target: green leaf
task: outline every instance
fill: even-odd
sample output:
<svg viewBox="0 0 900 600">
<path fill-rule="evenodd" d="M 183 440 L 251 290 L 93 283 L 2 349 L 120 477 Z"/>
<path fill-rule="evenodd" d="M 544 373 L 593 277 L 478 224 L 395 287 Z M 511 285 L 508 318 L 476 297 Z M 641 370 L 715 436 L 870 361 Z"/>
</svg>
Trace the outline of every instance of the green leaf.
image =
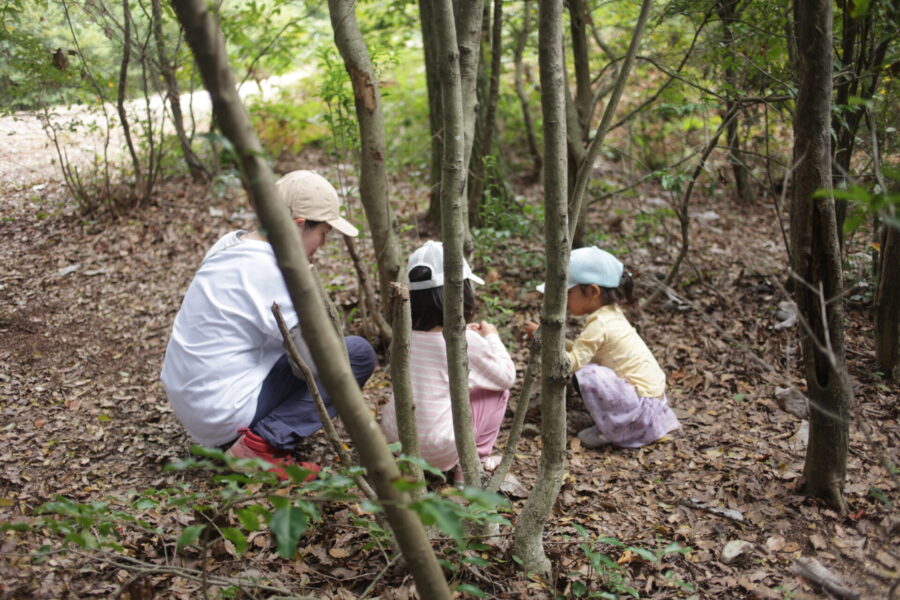
<svg viewBox="0 0 900 600">
<path fill-rule="evenodd" d="M 655 553 L 651 551 L 644 548 L 630 546 L 625 548 L 636 554 L 648 562 L 658 562 L 658 558 Z"/>
<path fill-rule="evenodd" d="M 462 563 L 468 564 L 472 564 L 478 566 L 488 566 L 489 562 L 485 560 L 478 556 L 468 555 L 462 559 Z"/>
<path fill-rule="evenodd" d="M 239 529 L 231 527 L 221 529 L 222 536 L 233 543 L 237 552 L 241 554 L 246 550 L 248 543 L 245 536 Z"/>
<path fill-rule="evenodd" d="M 176 546 L 176 552 L 180 552 L 187 546 L 195 543 L 206 526 L 207 525 L 192 525 L 185 528 L 185 529 L 179 537 Z"/>
<path fill-rule="evenodd" d="M 273 503 L 277 506 L 268 523 L 270 529 L 277 539 L 277 551 L 282 558 L 292 558 L 296 552 L 298 540 L 307 529 L 309 518 L 307 513 L 299 508 L 290 504 L 289 499 L 278 497 L 272 497 Z"/>
<path fill-rule="evenodd" d="M 250 532 L 258 530 L 260 526 L 259 515 L 259 510 L 252 508 L 242 508 L 235 511 L 235 512 L 242 527 Z"/>
<path fill-rule="evenodd" d="M 191 453 L 196 456 L 215 459 L 225 462 L 225 452 L 221 449 L 202 446 L 200 445 L 191 445 Z"/>
<path fill-rule="evenodd" d="M 399 477 L 392 481 L 392 485 L 400 492 L 408 492 L 425 487 L 426 483 L 423 481 L 419 481 L 405 477 Z"/>
<path fill-rule="evenodd" d="M 416 511 L 422 521 L 426 525 L 436 524 L 441 532 L 453 538 L 458 544 L 462 544 L 463 532 L 463 526 L 461 521 L 452 508 L 448 504 L 453 504 L 452 501 L 432 498 L 427 498 L 410 504 L 410 508 Z"/>
<path fill-rule="evenodd" d="M 486 594 L 479 588 L 473 585 L 469 584 L 461 584 L 457 587 L 457 591 L 465 593 L 469 595 L 474 596 L 478 598 L 485 598 Z"/>
</svg>

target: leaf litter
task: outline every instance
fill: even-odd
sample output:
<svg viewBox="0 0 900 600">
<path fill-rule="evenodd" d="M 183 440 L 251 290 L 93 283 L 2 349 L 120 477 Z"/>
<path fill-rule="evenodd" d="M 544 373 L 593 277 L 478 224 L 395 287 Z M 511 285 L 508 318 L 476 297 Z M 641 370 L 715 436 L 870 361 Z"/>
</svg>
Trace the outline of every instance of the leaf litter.
<svg viewBox="0 0 900 600">
<path fill-rule="evenodd" d="M 630 315 L 669 376 L 669 396 L 684 428 L 652 446 L 632 450 L 583 448 L 575 434 L 591 421 L 577 397 L 569 393 L 567 474 L 547 530 L 546 547 L 555 569 L 549 580 L 524 576 L 513 559 L 509 532 L 459 571 L 452 581 L 477 586 L 493 598 L 575 597 L 578 582 L 609 586 L 594 570 L 590 557 L 604 553 L 623 570 L 641 598 L 823 598 L 823 586 L 845 586 L 864 598 L 883 598 L 900 580 L 896 478 L 885 467 L 899 463 L 897 388 L 876 377 L 868 305 L 847 304 L 848 361 L 856 395 L 845 493 L 850 511 L 843 517 L 798 493 L 806 446 L 797 436 L 806 422 L 782 409 L 784 389 L 804 390 L 796 328 L 785 326 L 780 286 L 786 258 L 768 206 L 723 207 L 721 200 L 696 201 L 701 215 L 716 214 L 715 226 L 694 226 L 690 259 L 673 301 Z M 123 496 L 133 490 L 207 484 L 200 472 L 163 472 L 163 466 L 187 455 L 189 442 L 165 400 L 158 376 L 172 321 L 198 261 L 216 238 L 234 228 L 252 226 L 252 215 L 240 190 L 214 196 L 208 189 L 178 179 L 160 184 L 154 203 L 126 218 L 84 218 L 65 209 L 62 188 L 53 182 L 40 190 L 8 190 L 4 195 L 0 282 L 0 521 L 28 520 L 35 508 L 59 495 L 82 502 Z M 281 589 L 322 598 L 359 598 L 376 582 L 368 597 L 417 598 L 410 574 L 370 541 L 357 519 L 366 514 L 337 502 L 320 507 L 325 516 L 302 536 L 295 559 L 279 559 L 269 533 L 251 532 L 243 555 L 226 539 L 214 543 L 206 560 L 210 576 L 251 578 Z M 3 535 L 0 551 L 0 598 L 197 598 L 202 584 L 177 570 L 154 572 L 152 565 L 197 567 L 200 557 L 190 550 L 173 557 L 174 543 L 152 534 L 125 531 L 127 555 L 143 562 L 137 576 L 108 554 L 50 553 L 40 562 L 31 557 L 51 536 L 11 531 Z M 525 362 L 524 345 L 514 334 L 523 321 L 537 319 L 541 302 L 532 285 L 541 280 L 542 250 L 537 241 L 506 238 L 491 250 L 496 263 L 474 265 L 490 275 L 511 312 L 505 318 L 504 337 L 521 370 Z M 616 215 L 617 234 L 630 245 L 625 258 L 646 298 L 650 281 L 666 273 L 674 244 L 652 238 L 633 217 L 645 209 L 637 199 L 624 199 L 590 211 L 595 230 L 603 232 L 605 215 Z M 539 408 L 531 407 L 506 492 L 518 510 L 535 479 L 539 452 Z M 331 243 L 317 259 L 327 286 L 345 312 L 352 311 L 359 299 L 351 264 L 338 243 Z M 173 536 L 192 521 L 183 514 L 147 509 L 140 518 Z M 385 403 L 391 390 L 384 363 L 363 391 L 374 410 Z M 423 191 L 398 181 L 401 220 L 411 219 Z M 301 450 L 322 465 L 336 460 L 322 435 L 316 435 Z M 652 560 L 653 552 L 674 543 L 692 550 Z M 803 575 L 811 570 L 834 577 L 818 585 Z M 405 251 L 418 244 L 415 226 L 403 241 Z M 732 560 L 721 559 L 729 545 L 742 551 Z M 359 250 L 372 261 L 371 243 L 363 239 Z M 438 539 L 435 547 L 446 550 L 452 542 Z"/>
</svg>

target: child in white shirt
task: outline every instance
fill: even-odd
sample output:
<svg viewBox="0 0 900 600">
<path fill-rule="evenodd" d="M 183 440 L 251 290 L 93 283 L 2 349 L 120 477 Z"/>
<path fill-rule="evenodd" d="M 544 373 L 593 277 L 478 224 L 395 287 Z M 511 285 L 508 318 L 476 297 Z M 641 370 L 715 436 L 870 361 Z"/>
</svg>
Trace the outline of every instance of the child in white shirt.
<svg viewBox="0 0 900 600">
<path fill-rule="evenodd" d="M 412 324 L 410 347 L 410 371 L 419 449 L 423 459 L 438 470 L 447 471 L 457 466 L 459 460 L 454 437 L 446 348 L 443 336 L 443 250 L 441 242 L 428 241 L 411 255 L 408 262 Z M 510 390 L 515 382 L 515 367 L 494 326 L 487 322 L 471 323 L 475 310 L 475 300 L 472 282 L 483 284 L 483 280 L 472 273 L 468 264 L 464 262 L 464 316 L 467 323 L 466 337 L 468 350 L 470 400 L 476 445 L 484 467 L 490 471 L 500 462 L 491 453 L 505 413 Z M 393 398 L 383 409 L 381 426 L 388 440 L 395 443 L 399 439 Z"/>
<path fill-rule="evenodd" d="M 634 303 L 633 280 L 620 261 L 607 252 L 595 247 L 586 247 L 571 251 L 568 269 L 568 286 L 567 311 L 574 316 L 588 315 L 584 329 L 567 350 L 571 373 L 574 373 L 574 382 L 595 424 L 581 431 L 578 436 L 586 447 L 597 447 L 608 444 L 633 448 L 652 443 L 681 426 L 669 406 L 665 391 L 665 375 L 649 349 L 622 312 L 619 303 Z M 526 323 L 525 330 L 529 335 L 537 329 L 536 323 Z M 543 292 L 543 284 L 537 288 Z"/>
</svg>

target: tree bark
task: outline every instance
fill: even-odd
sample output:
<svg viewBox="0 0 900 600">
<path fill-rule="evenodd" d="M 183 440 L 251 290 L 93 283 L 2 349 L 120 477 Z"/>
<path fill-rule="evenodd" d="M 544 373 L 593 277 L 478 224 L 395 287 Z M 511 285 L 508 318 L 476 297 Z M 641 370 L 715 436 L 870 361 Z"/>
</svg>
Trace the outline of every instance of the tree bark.
<svg viewBox="0 0 900 600">
<path fill-rule="evenodd" d="M 837 189 L 845 187 L 851 176 L 851 163 L 860 124 L 865 113 L 864 106 L 849 107 L 851 96 L 867 101 L 872 99 L 876 91 L 888 48 L 896 36 L 897 29 L 900 25 L 900 4 L 897 0 L 875 1 L 870 3 L 862 20 L 852 15 L 856 3 L 840 1 L 842 26 L 841 33 L 841 71 L 835 80 L 835 104 L 840 112 L 833 112 L 831 124 L 835 139 L 832 167 L 832 184 Z M 843 227 L 847 210 L 847 200 L 840 199 L 835 202 L 839 241 L 843 246 Z M 879 26 L 884 27 L 885 38 L 878 40 Z M 886 7 L 886 14 L 879 18 L 878 11 L 882 7 Z"/>
<path fill-rule="evenodd" d="M 144 189 L 141 165 L 135 149 L 131 134 L 130 124 L 125 107 L 128 73 L 131 51 L 131 17 L 129 0 L 122 0 L 123 16 L 123 46 L 117 90 L 117 110 L 120 120 L 124 137 L 132 162 L 134 170 L 135 182 L 133 189 L 138 198 L 143 198 Z"/>
<path fill-rule="evenodd" d="M 895 382 L 900 382 L 900 231 L 895 224 L 884 223 L 882 227 L 879 267 L 879 275 L 875 299 L 875 315 L 876 361 L 880 370 L 884 373 L 885 377 Z"/>
<path fill-rule="evenodd" d="M 479 214 L 488 176 L 485 166 L 485 158 L 492 154 L 494 135 L 496 128 L 496 113 L 499 96 L 499 88 L 501 69 L 502 47 L 502 0 L 493 0 L 493 15 L 491 21 L 491 36 L 490 45 L 491 67 L 488 90 L 485 106 L 484 117 L 479 136 L 475 136 L 479 144 L 470 161 L 471 181 L 469 192 L 469 224 L 472 228 L 478 224 Z"/>
<path fill-rule="evenodd" d="M 587 5 L 584 0 L 567 0 L 569 9 L 571 42 L 575 80 L 574 106 L 581 132 L 585 133 L 590 131 L 590 115 L 592 114 L 594 101 L 591 80 L 587 27 L 589 17 Z M 580 143 L 584 144 L 586 140 L 581 139 Z"/>
<path fill-rule="evenodd" d="M 728 148 L 728 159 L 731 165 L 738 199 L 741 204 L 750 204 L 754 199 L 753 189 L 750 183 L 750 176 L 747 167 L 741 158 L 741 142 L 739 132 L 739 119 L 735 118 L 729 124 L 726 131 L 726 141 Z M 732 28 L 733 23 L 739 18 L 738 8 L 739 4 L 738 0 L 717 0 L 716 10 L 722 22 L 722 41 L 724 48 L 729 49 L 733 48 L 735 38 Z M 723 115 L 735 113 L 736 104 L 732 97 L 739 88 L 738 78 L 733 63 L 730 59 L 724 67 L 724 78 L 729 89 L 728 98 L 725 103 Z"/>
<path fill-rule="evenodd" d="M 271 169 L 263 158 L 262 149 L 238 95 L 233 74 L 230 69 L 222 35 L 204 0 L 175 0 L 173 4 L 212 100 L 213 108 L 223 132 L 233 144 L 262 227 L 266 229 L 293 303 L 308 317 L 304 322 L 305 339 L 319 368 L 319 374 L 360 454 L 361 459 L 393 530 L 399 546 L 421 593 L 431 598 L 450 599 L 451 595 L 421 522 L 415 513 L 407 508 L 410 498 L 393 485 L 401 476 L 384 438 L 353 377 L 348 361 L 334 359 L 342 354 L 343 345 L 328 318 L 323 301 L 319 295 L 300 238 L 286 207 L 278 198 Z"/>
<path fill-rule="evenodd" d="M 182 153 L 192 178 L 196 182 L 205 181 L 210 178 L 210 173 L 191 148 L 191 143 L 185 130 L 180 101 L 180 91 L 177 79 L 166 50 L 166 41 L 164 36 L 161 0 L 151 0 L 151 5 L 154 33 L 159 64 L 159 70 L 166 89 L 166 95 L 172 115 L 172 121 L 178 138 Z"/>
<path fill-rule="evenodd" d="M 436 27 L 441 59 L 442 102 L 444 141 L 442 168 L 441 198 L 442 216 L 441 220 L 444 258 L 444 297 L 443 336 L 446 341 L 454 435 L 466 485 L 481 487 L 483 472 L 475 444 L 468 387 L 468 366 L 463 309 L 463 256 L 466 225 L 465 217 L 466 145 L 464 130 L 466 126 L 463 96 L 464 87 L 460 66 L 461 48 L 458 42 L 451 0 L 437 0 L 434 5 L 434 22 Z"/>
<path fill-rule="evenodd" d="M 583 220 L 587 205 L 584 201 L 587 185 L 593 173 L 594 163 L 615 116 L 615 112 L 622 95 L 647 23 L 653 0 L 642 0 L 641 9 L 631 40 L 614 88 L 606 107 L 597 131 L 590 143 L 585 156 L 578 166 L 576 181 L 569 203 L 569 217 L 568 226 L 570 230 L 570 238 L 575 236 L 576 229 Z"/>
<path fill-rule="evenodd" d="M 569 368 L 565 356 L 566 269 L 570 246 L 567 220 L 566 119 L 565 113 L 563 36 L 562 31 L 562 0 L 539 0 L 539 56 L 542 97 L 545 168 L 544 173 L 546 282 L 541 321 L 541 420 L 542 448 L 537 481 L 519 518 L 515 534 L 515 552 L 523 560 L 523 568 L 529 572 L 549 572 L 551 565 L 544 552 L 542 542 L 544 528 L 561 486 L 565 459 L 566 427 L 566 410 L 565 387 Z"/>
<path fill-rule="evenodd" d="M 804 469 L 804 492 L 820 497 L 837 510 L 843 512 L 845 508 L 842 492 L 845 481 L 849 431 L 849 412 L 852 396 L 844 359 L 841 258 L 833 199 L 830 195 L 831 184 L 831 140 L 830 133 L 832 86 L 832 5 L 830 0 L 794 1 L 798 57 L 798 93 L 795 113 L 793 162 L 796 166 L 793 182 L 790 222 L 793 270 L 796 277 L 795 300 L 805 326 L 802 336 L 804 367 L 810 401 L 810 433 Z M 816 197 L 819 190 L 828 190 L 829 195 Z"/>
<path fill-rule="evenodd" d="M 396 419 L 403 454 L 413 457 L 420 457 L 416 425 L 415 406 L 414 404 L 409 362 L 411 329 L 410 297 L 407 283 L 394 282 L 391 287 L 391 300 L 393 332 L 390 349 L 390 369 Z M 418 481 L 425 481 L 420 467 L 412 465 L 412 475 Z M 420 489 L 412 494 L 416 498 L 423 493 L 425 489 Z"/>
<path fill-rule="evenodd" d="M 524 84 L 524 52 L 530 31 L 531 13 L 531 0 L 525 0 L 523 11 L 523 19 L 522 30 L 517 34 L 514 58 L 515 70 L 514 74 L 515 88 L 522 112 L 527 144 L 533 161 L 532 178 L 535 182 L 540 179 L 542 172 L 543 159 L 537 143 L 530 111 L 530 104 Z"/>
<path fill-rule="evenodd" d="M 394 217 L 387 195 L 387 178 L 385 169 L 386 151 L 383 110 L 377 79 L 370 55 L 358 25 L 355 12 L 355 3 L 351 0 L 329 0 L 328 4 L 336 44 L 344 61 L 354 91 L 355 105 L 360 128 L 361 148 L 360 196 L 372 234 L 378 268 L 383 311 L 388 316 L 390 303 L 390 284 L 397 280 L 400 269 L 400 257 L 399 244 L 394 228 Z"/>
<path fill-rule="evenodd" d="M 429 174 L 430 188 L 429 205 L 426 218 L 430 223 L 439 226 L 441 221 L 440 185 L 441 181 L 443 150 L 443 122 L 441 98 L 440 63 L 438 40 L 434 22 L 434 0 L 419 0 L 419 4 L 428 97 L 431 150 Z"/>
</svg>

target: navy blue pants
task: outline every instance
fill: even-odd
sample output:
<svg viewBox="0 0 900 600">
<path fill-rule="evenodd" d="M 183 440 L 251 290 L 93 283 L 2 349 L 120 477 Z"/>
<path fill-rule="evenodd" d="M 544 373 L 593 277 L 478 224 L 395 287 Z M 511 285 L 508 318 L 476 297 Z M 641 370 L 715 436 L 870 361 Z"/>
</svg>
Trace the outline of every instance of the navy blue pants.
<svg viewBox="0 0 900 600">
<path fill-rule="evenodd" d="M 275 448 L 290 450 L 302 439 L 318 431 L 323 425 L 315 406 L 314 401 L 305 381 L 295 376 L 291 369 L 288 356 L 284 355 L 275 364 L 264 381 L 257 402 L 257 410 L 249 428 Z M 374 349 L 366 339 L 358 336 L 348 336 L 344 338 L 347 347 L 351 369 L 358 384 L 361 388 L 372 374 L 376 365 L 376 357 Z M 316 381 L 317 386 L 330 416 L 335 417 L 336 411 L 320 381 Z"/>
</svg>

